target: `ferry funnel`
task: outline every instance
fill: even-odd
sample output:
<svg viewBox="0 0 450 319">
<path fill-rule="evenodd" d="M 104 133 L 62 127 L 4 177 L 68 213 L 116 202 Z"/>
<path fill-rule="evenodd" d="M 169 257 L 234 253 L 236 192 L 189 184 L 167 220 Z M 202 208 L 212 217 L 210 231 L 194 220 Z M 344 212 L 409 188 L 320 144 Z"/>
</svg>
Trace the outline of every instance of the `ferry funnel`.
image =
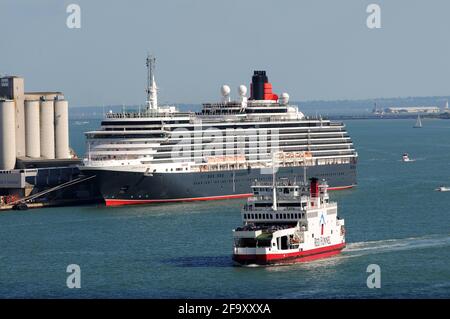
<svg viewBox="0 0 450 319">
<path fill-rule="evenodd" d="M 311 198 L 317 198 L 319 193 L 319 180 L 316 178 L 311 178 L 310 181 L 310 194 Z"/>
</svg>

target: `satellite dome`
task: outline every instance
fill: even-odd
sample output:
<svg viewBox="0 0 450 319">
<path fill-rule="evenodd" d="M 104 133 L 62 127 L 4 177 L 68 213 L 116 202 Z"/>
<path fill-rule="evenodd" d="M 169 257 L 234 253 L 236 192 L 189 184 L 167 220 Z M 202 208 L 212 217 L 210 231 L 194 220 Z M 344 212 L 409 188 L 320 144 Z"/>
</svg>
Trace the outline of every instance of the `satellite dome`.
<svg viewBox="0 0 450 319">
<path fill-rule="evenodd" d="M 289 94 L 285 92 L 283 93 L 282 93 L 279 99 L 280 103 L 281 104 L 285 105 L 288 104 L 289 100 Z"/>
<path fill-rule="evenodd" d="M 223 85 L 221 88 L 221 92 L 223 96 L 227 96 L 230 95 L 231 90 L 229 86 L 227 85 Z"/>
<path fill-rule="evenodd" d="M 245 85 L 241 85 L 238 87 L 239 95 L 241 96 L 245 96 L 247 93 L 247 87 Z"/>
</svg>

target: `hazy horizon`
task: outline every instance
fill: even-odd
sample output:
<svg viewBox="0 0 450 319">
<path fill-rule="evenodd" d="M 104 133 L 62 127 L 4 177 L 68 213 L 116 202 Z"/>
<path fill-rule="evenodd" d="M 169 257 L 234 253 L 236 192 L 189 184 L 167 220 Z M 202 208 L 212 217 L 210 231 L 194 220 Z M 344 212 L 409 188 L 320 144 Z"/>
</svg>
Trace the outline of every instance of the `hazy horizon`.
<svg viewBox="0 0 450 319">
<path fill-rule="evenodd" d="M 230 0 L 223 2 L 201 0 L 143 1 L 128 2 L 117 0 L 112 1 L 2 0 L 0 4 L 0 27 L 4 30 L 0 55 L 0 73 L 23 76 L 27 91 L 55 90 L 64 92 L 72 106 L 121 105 L 144 104 L 146 79 L 145 60 L 148 51 L 157 56 L 156 72 L 160 103 L 194 104 L 221 99 L 219 91 L 222 84 L 230 84 L 234 98 L 239 84 L 249 85 L 253 70 L 265 68 L 276 93 L 289 92 L 292 101 L 371 100 L 416 97 L 447 97 L 450 93 L 447 76 L 450 72 L 450 43 L 448 39 L 450 3 L 443 0 L 425 1 L 412 0 L 384 1 L 368 1 L 362 0 L 336 1 L 328 0 L 308 1 Z M 66 8 L 71 2 L 81 6 L 81 29 L 68 29 Z M 368 29 L 366 8 L 372 2 L 381 6 L 381 29 Z"/>
</svg>

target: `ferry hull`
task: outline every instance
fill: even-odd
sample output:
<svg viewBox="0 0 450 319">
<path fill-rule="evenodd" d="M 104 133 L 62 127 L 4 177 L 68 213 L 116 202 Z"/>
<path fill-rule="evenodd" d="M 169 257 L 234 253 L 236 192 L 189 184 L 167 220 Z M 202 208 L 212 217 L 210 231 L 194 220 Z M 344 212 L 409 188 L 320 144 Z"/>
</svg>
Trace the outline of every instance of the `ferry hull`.
<svg viewBox="0 0 450 319">
<path fill-rule="evenodd" d="M 281 264 L 285 263 L 289 264 L 294 263 L 307 262 L 330 257 L 340 254 L 345 247 L 345 243 L 341 243 L 339 244 L 333 245 L 309 250 L 305 251 L 301 251 L 288 253 L 282 253 L 260 254 L 257 255 L 253 254 L 233 254 L 233 260 L 236 265 L 264 265 Z"/>
<path fill-rule="evenodd" d="M 140 172 L 118 171 L 103 169 L 90 169 L 83 170 L 86 175 L 96 175 L 96 182 L 107 206 L 114 206 L 186 201 L 199 201 L 244 198 L 251 195 L 251 185 L 255 180 L 262 181 L 272 181 L 272 173 L 255 169 L 249 169 L 230 171 L 171 173 L 161 173 L 145 174 Z M 311 177 L 326 178 L 331 190 L 351 188 L 356 185 L 356 164 L 337 164 L 335 165 L 312 166 L 307 168 L 307 178 Z M 278 170 L 277 174 L 279 178 L 287 177 L 291 179 L 295 178 L 299 181 L 303 180 L 304 167 L 283 167 Z"/>
</svg>

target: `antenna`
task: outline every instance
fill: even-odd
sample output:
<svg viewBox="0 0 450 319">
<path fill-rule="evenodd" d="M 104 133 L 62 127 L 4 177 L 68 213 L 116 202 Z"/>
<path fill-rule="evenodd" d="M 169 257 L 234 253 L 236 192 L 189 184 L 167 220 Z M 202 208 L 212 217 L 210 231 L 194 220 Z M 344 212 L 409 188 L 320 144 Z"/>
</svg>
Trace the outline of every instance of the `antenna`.
<svg viewBox="0 0 450 319">
<path fill-rule="evenodd" d="M 303 170 L 304 170 L 303 174 L 304 178 L 303 183 L 304 181 L 304 185 L 307 185 L 307 170 L 306 163 L 304 163 Z"/>
<path fill-rule="evenodd" d="M 147 73 L 147 87 L 146 91 L 147 95 L 147 108 L 150 109 L 156 110 L 157 108 L 157 88 L 155 80 L 155 79 L 154 73 L 155 74 L 156 57 L 148 53 L 146 61 Z"/>
</svg>

